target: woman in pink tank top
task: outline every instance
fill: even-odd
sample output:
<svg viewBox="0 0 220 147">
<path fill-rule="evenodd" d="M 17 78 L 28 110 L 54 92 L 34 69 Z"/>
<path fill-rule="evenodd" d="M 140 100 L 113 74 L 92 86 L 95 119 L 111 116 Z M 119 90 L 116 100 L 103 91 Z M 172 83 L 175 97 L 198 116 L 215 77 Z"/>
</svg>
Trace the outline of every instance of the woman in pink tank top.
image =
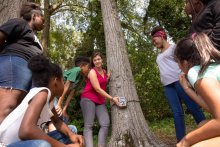
<svg viewBox="0 0 220 147">
<path fill-rule="evenodd" d="M 108 128 L 110 123 L 109 116 L 108 112 L 105 105 L 105 99 L 109 99 L 117 105 L 119 104 L 119 97 L 113 97 L 106 92 L 106 88 L 109 76 L 107 76 L 106 72 L 102 67 L 103 61 L 102 56 L 99 52 L 95 52 L 91 57 L 91 64 L 92 68 L 89 73 L 85 88 L 83 90 L 80 103 L 82 109 L 84 121 L 84 133 L 85 143 L 86 147 L 93 147 L 93 142 L 92 129 L 95 117 L 96 116 L 100 125 L 100 128 L 98 136 L 98 147 L 102 147 L 106 146 L 106 140 L 108 133 Z"/>
</svg>

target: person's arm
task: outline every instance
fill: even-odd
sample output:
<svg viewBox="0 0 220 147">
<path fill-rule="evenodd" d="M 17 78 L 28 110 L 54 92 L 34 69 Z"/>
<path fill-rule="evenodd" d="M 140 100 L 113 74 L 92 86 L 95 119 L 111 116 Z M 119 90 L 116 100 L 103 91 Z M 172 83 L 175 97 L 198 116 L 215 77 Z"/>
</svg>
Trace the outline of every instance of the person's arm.
<svg viewBox="0 0 220 147">
<path fill-rule="evenodd" d="M 62 104 L 67 92 L 68 92 L 68 90 L 70 86 L 71 82 L 70 81 L 66 81 L 66 83 L 64 85 L 64 90 L 61 97 L 59 98 L 56 108 L 57 113 L 59 116 L 62 115 L 62 110 L 63 112 L 62 108 Z"/>
<path fill-rule="evenodd" d="M 119 105 L 119 97 L 113 97 L 109 95 L 106 91 L 101 88 L 99 82 L 97 78 L 96 72 L 92 69 L 92 71 L 91 69 L 88 75 L 88 77 L 95 91 L 104 97 L 112 101 L 118 105 Z"/>
<path fill-rule="evenodd" d="M 7 37 L 4 33 L 0 31 L 0 53 L 2 51 L 5 45 L 5 44 Z"/>
<path fill-rule="evenodd" d="M 80 144 L 78 145 L 82 146 L 84 145 L 83 137 L 81 135 L 77 135 L 73 133 L 65 123 L 60 119 L 56 113 L 56 110 L 54 109 L 52 109 L 52 111 L 54 115 L 51 119 L 53 123 L 57 130 L 61 132 L 67 136 L 68 136 L 71 141 L 76 144 Z"/>
<path fill-rule="evenodd" d="M 37 126 L 37 123 L 40 116 L 42 110 L 47 101 L 47 98 L 48 94 L 46 90 L 39 92 L 32 100 L 27 109 L 21 124 L 19 131 L 19 137 L 23 140 L 40 139 L 48 141 L 53 147 L 63 147 L 66 146 L 58 141 L 57 141 L 46 134 Z"/>
<path fill-rule="evenodd" d="M 210 112 L 210 109 L 201 96 L 200 96 L 193 90 L 191 86 L 187 80 L 185 76 L 185 74 L 181 74 L 183 75 L 180 75 L 179 79 L 180 83 L 184 90 L 191 99 L 193 100 L 200 106 L 207 111 Z"/>
<path fill-rule="evenodd" d="M 67 113 L 67 109 L 71 100 L 72 99 L 75 92 L 75 89 L 71 90 L 68 96 L 64 106 L 63 109 L 62 113 L 64 117 L 68 117 Z"/>
<path fill-rule="evenodd" d="M 212 119 L 205 124 L 199 128 L 191 132 L 184 137 L 177 145 L 177 147 L 183 147 L 190 146 L 201 141 L 219 136 L 220 136 L 220 91 L 220 86 L 219 82 L 213 79 L 209 78 L 204 78 L 199 80 L 198 79 L 196 86 L 195 85 L 196 90 L 201 97 L 203 97 L 204 100 L 210 109 L 211 114 L 213 115 L 213 119 Z"/>
</svg>

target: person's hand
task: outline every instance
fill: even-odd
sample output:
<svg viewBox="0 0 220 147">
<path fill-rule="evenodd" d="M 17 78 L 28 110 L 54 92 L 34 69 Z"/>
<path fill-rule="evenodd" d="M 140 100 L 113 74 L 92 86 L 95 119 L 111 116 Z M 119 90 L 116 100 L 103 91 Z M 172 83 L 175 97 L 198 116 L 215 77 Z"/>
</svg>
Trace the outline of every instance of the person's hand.
<svg viewBox="0 0 220 147">
<path fill-rule="evenodd" d="M 84 140 L 82 135 L 80 135 L 72 134 L 69 139 L 74 143 L 79 143 L 80 147 L 83 147 L 84 145 Z"/>
<path fill-rule="evenodd" d="M 112 98 L 112 102 L 114 102 L 118 107 L 119 105 L 119 97 L 114 97 Z"/>
<path fill-rule="evenodd" d="M 190 147 L 185 138 L 184 137 L 181 141 L 176 144 L 176 147 Z"/>
<path fill-rule="evenodd" d="M 191 88 L 191 86 L 187 79 L 186 80 L 186 75 L 184 73 L 180 75 L 179 78 L 180 85 L 184 88 L 183 89 Z"/>
<path fill-rule="evenodd" d="M 61 106 L 59 105 L 58 104 L 55 108 L 58 115 L 59 116 L 63 115 L 62 114 L 62 110 L 63 111 Z"/>
</svg>

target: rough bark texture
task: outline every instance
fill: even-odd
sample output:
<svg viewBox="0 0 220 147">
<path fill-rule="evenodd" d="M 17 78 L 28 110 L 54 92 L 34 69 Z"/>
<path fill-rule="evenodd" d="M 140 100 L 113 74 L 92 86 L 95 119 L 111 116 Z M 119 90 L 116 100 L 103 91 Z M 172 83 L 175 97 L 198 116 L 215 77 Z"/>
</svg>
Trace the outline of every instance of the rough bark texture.
<svg viewBox="0 0 220 147">
<path fill-rule="evenodd" d="M 12 18 L 20 17 L 19 16 L 20 9 L 23 3 L 27 1 L 28 0 L 0 0 L 0 25 Z"/>
<path fill-rule="evenodd" d="M 44 0 L 44 16 L 45 20 L 43 33 L 42 38 L 41 40 L 44 51 L 44 55 L 47 55 L 49 43 L 49 39 L 50 27 L 50 18 L 51 16 L 49 12 L 49 6 L 50 8 L 49 0 Z"/>
<path fill-rule="evenodd" d="M 157 139 L 151 132 L 145 119 L 140 106 L 138 96 L 136 90 L 132 73 L 125 44 L 124 36 L 121 27 L 118 17 L 115 0 L 101 0 L 102 13 L 103 17 L 106 44 L 107 52 L 107 63 L 108 67 L 111 71 L 110 92 L 112 96 L 125 96 L 128 101 L 128 107 L 124 109 L 120 109 L 113 105 L 111 110 L 112 112 L 112 129 L 110 142 L 108 146 L 113 147 L 161 147 L 166 146 Z"/>
</svg>

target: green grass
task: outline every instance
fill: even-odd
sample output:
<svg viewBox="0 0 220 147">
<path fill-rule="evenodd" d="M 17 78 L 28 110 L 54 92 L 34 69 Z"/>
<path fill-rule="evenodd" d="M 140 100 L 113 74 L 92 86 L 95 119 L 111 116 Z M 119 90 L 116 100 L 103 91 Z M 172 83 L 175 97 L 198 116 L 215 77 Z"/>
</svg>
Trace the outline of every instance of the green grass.
<svg viewBox="0 0 220 147">
<path fill-rule="evenodd" d="M 148 124 L 152 132 L 162 141 L 171 147 L 176 145 L 175 131 L 173 119 L 172 117 L 168 117 L 160 120 L 156 120 L 151 122 L 148 122 Z M 191 114 L 185 114 L 185 118 L 186 130 L 187 133 L 197 128 L 197 126 Z M 93 132 L 94 136 L 93 135 L 94 146 L 97 146 L 98 136 L 98 128 L 95 124 L 96 131 Z M 205 113 L 206 118 L 209 119 L 211 118 L 211 115 L 207 113 Z M 108 141 L 110 140 L 110 136 L 111 130 L 109 129 Z"/>
<path fill-rule="evenodd" d="M 171 146 L 175 146 L 176 143 L 175 132 L 174 124 L 173 119 L 172 117 L 168 118 L 164 118 L 164 119 L 151 122 L 148 123 L 150 128 L 155 135 L 161 140 L 165 143 Z M 186 132 L 187 133 L 197 128 L 197 126 L 191 114 L 185 114 L 185 118 Z M 211 117 L 211 115 L 205 112 L 206 113 L 204 113 L 207 119 L 210 119 Z"/>
</svg>

